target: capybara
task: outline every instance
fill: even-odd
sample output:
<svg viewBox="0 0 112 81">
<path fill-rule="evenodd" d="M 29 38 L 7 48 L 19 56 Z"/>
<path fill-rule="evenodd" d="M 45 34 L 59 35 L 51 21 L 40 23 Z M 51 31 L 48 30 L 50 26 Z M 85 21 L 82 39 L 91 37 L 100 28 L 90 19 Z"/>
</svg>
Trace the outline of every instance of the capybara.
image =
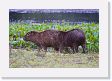
<svg viewBox="0 0 112 81">
<path fill-rule="evenodd" d="M 43 49 L 42 48 L 47 51 L 47 47 L 52 47 L 56 50 L 58 51 L 59 49 L 59 41 L 58 37 L 59 35 L 59 31 L 55 30 L 45 30 L 47 31 L 39 32 L 34 31 L 28 32 L 24 37 L 25 42 L 26 41 L 30 41 L 36 44 L 39 48 L 39 49 Z"/>
<path fill-rule="evenodd" d="M 74 29 L 66 32 L 62 32 L 59 34 L 60 44 L 60 49 L 58 50 L 62 51 L 64 47 L 71 47 L 71 49 L 73 50 L 73 54 L 76 50 L 77 53 L 78 51 L 78 46 L 80 46 L 81 45 L 83 49 L 83 53 L 85 53 L 86 45 L 86 40 L 85 35 L 83 31 L 79 29 Z M 75 48 L 75 51 L 74 50 Z"/>
<path fill-rule="evenodd" d="M 48 30 L 41 32 L 32 31 L 27 33 L 24 37 L 25 42 L 26 41 L 30 41 L 36 44 L 36 45 L 41 48 L 40 49 L 44 48 L 42 49 L 47 50 L 47 47 L 52 47 L 56 50 L 60 52 L 62 52 L 64 48 L 66 48 L 70 47 L 73 51 L 74 54 L 75 51 L 78 52 L 78 46 L 79 46 L 81 45 L 83 49 L 83 53 L 85 53 L 86 44 L 86 40 L 85 35 L 83 31 L 79 29 L 74 29 L 69 31 L 63 32 L 65 31 L 52 30 Z"/>
</svg>

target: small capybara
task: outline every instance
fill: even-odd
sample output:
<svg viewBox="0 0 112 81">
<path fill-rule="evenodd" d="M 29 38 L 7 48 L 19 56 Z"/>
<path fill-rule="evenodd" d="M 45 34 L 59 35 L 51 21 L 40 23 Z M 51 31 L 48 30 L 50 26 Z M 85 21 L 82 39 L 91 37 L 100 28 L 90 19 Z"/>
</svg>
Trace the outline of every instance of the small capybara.
<svg viewBox="0 0 112 81">
<path fill-rule="evenodd" d="M 47 51 L 47 47 L 52 47 L 56 50 L 58 51 L 59 49 L 59 42 L 58 38 L 59 34 L 59 31 L 55 30 L 45 30 L 47 31 L 39 32 L 33 31 L 29 32 L 25 35 L 23 39 L 26 41 L 30 41 L 36 44 L 39 48 L 39 50 L 43 48 L 43 49 Z"/>
<path fill-rule="evenodd" d="M 78 52 L 78 47 L 81 46 L 82 46 L 83 50 L 83 53 L 85 53 L 86 45 L 86 40 L 85 35 L 83 31 L 79 29 L 75 29 L 65 32 L 61 32 L 59 35 L 59 40 L 61 41 L 60 46 L 59 52 L 60 51 L 62 51 L 64 47 L 71 47 L 71 49 L 73 50 L 73 54 L 75 51 Z M 75 50 L 74 51 L 74 49 L 75 49 Z"/>
</svg>

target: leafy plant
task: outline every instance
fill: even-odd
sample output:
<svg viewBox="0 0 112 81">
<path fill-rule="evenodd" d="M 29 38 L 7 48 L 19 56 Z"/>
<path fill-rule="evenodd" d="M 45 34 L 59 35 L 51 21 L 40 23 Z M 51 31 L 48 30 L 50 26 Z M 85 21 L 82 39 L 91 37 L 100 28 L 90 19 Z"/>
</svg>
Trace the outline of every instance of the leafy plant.
<svg viewBox="0 0 112 81">
<path fill-rule="evenodd" d="M 95 52 L 99 52 L 99 24 L 93 23 L 87 23 L 77 24 L 71 25 L 68 23 L 64 23 L 64 22 L 61 24 L 57 23 L 53 24 L 55 23 L 45 23 L 35 24 L 19 23 L 10 23 L 9 26 L 9 39 L 10 43 L 13 47 L 14 48 L 20 47 L 21 48 L 27 48 L 25 47 L 30 48 L 35 48 L 37 47 L 33 44 L 28 42 L 28 43 L 26 42 L 22 39 L 26 33 L 32 30 L 40 31 L 40 32 L 48 29 L 52 29 L 54 25 L 54 29 L 63 31 L 67 31 L 75 28 L 78 28 L 84 31 L 86 36 L 87 48 L 89 51 Z"/>
</svg>

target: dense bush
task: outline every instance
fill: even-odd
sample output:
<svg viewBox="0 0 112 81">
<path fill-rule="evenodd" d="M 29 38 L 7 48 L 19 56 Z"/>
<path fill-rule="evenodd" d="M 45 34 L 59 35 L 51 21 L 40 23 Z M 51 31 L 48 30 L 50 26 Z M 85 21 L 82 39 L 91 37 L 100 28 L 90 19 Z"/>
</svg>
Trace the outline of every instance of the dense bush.
<svg viewBox="0 0 112 81">
<path fill-rule="evenodd" d="M 91 23 L 87 23 L 77 24 L 71 25 L 68 23 L 60 23 L 62 24 L 56 23 L 43 23 L 39 24 L 35 23 L 37 24 L 20 23 L 10 23 L 9 26 L 9 39 L 10 45 L 14 48 L 36 48 L 36 46 L 30 42 L 26 42 L 22 39 L 24 35 L 28 32 L 32 30 L 39 31 L 43 31 L 47 29 L 51 29 L 55 27 L 56 30 L 68 31 L 69 30 L 76 28 L 82 29 L 85 33 L 86 37 L 87 45 L 88 50 L 94 52 L 99 52 L 99 24 Z"/>
</svg>

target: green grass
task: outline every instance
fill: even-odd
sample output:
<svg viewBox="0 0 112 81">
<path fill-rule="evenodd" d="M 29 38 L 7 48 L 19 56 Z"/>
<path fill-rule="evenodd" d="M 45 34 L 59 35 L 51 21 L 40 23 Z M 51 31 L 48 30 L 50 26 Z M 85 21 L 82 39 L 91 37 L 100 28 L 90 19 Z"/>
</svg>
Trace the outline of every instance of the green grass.
<svg viewBox="0 0 112 81">
<path fill-rule="evenodd" d="M 38 54 L 36 50 L 29 50 L 31 51 L 20 49 L 11 49 L 10 55 L 9 58 L 9 67 L 12 68 L 98 68 L 99 66 L 99 54 L 97 53 L 92 53 L 84 54 L 80 53 L 72 54 L 61 54 L 54 52 L 41 52 Z"/>
<path fill-rule="evenodd" d="M 59 30 L 66 31 L 71 30 L 75 28 L 78 28 L 84 31 L 86 36 L 87 45 L 88 51 L 93 52 L 94 52 L 98 53 L 99 51 L 99 24 L 93 23 L 87 23 L 77 24 L 71 25 L 68 23 L 62 23 L 61 25 L 57 23 L 53 24 L 55 23 L 46 23 L 36 24 L 32 25 L 34 24 L 20 23 L 10 23 L 9 28 L 9 37 L 10 45 L 14 48 L 18 48 L 16 47 L 23 48 L 27 48 L 31 49 L 32 48 L 36 48 L 36 47 L 33 43 L 27 42 L 26 42 L 20 38 L 23 38 L 26 33 L 32 30 L 39 31 L 39 32 L 49 29 L 51 29 L 54 24 L 56 28 L 54 29 Z M 14 38 L 15 35 L 16 40 L 12 39 Z"/>
</svg>

